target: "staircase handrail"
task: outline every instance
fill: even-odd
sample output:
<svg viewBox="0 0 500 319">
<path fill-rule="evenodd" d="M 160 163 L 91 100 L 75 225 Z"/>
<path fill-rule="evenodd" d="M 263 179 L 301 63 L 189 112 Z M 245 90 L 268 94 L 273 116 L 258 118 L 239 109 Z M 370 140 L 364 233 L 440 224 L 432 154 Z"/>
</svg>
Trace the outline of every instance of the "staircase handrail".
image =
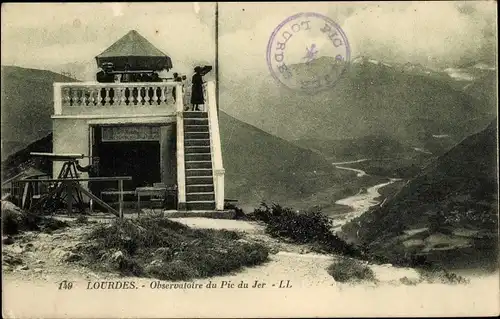
<svg viewBox="0 0 500 319">
<path fill-rule="evenodd" d="M 186 203 L 186 191 L 185 168 L 185 164 L 184 151 L 185 147 L 184 142 L 184 94 L 181 83 L 176 86 L 176 96 L 177 130 L 176 146 L 177 148 L 176 152 L 177 158 L 177 180 L 178 202 L 178 209 L 183 210 Z"/>
<path fill-rule="evenodd" d="M 215 202 L 217 210 L 224 210 L 224 175 L 225 171 L 223 165 L 220 134 L 219 127 L 219 123 L 215 91 L 215 83 L 211 81 L 206 82 L 207 102 L 207 108 L 209 123 L 209 132 L 211 149 L 212 159 L 212 165 L 214 182 Z"/>
</svg>

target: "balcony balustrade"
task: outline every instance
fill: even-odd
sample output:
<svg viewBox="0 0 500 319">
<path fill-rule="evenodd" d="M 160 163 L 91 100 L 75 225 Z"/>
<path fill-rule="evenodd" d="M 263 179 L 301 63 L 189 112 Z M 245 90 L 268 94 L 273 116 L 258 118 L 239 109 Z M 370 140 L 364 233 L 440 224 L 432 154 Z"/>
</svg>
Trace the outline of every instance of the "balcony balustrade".
<svg viewBox="0 0 500 319">
<path fill-rule="evenodd" d="M 108 83 L 86 82 L 78 82 L 74 83 L 54 83 L 54 115 L 108 114 L 147 113 L 145 114 L 175 113 L 175 102 L 173 94 L 174 88 L 181 91 L 184 101 L 186 96 L 183 91 L 181 83 L 175 82 L 149 82 L 127 83 Z"/>
</svg>

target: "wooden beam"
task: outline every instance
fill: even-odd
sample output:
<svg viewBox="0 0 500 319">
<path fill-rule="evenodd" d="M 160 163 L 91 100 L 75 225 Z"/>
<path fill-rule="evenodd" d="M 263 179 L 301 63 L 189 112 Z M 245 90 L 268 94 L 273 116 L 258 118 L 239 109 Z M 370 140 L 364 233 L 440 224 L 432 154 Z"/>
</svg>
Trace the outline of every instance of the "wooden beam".
<svg viewBox="0 0 500 319">
<path fill-rule="evenodd" d="M 27 197 L 28 197 L 30 183 L 26 183 L 24 189 L 21 204 L 21 208 L 24 209 L 25 209 Z"/>
<path fill-rule="evenodd" d="M 106 203 L 96 196 L 87 190 L 83 188 L 80 184 L 77 184 L 77 188 L 83 193 L 89 197 L 89 198 L 94 200 L 94 201 L 102 206 L 108 210 L 108 211 L 117 216 L 120 217 L 120 213 Z"/>
</svg>

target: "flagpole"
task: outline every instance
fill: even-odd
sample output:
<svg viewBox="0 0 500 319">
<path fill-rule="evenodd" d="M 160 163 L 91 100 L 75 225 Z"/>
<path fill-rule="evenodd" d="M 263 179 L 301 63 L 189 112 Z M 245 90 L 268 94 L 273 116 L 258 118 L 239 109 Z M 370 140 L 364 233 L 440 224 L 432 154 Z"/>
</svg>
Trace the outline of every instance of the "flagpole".
<svg viewBox="0 0 500 319">
<path fill-rule="evenodd" d="M 218 2 L 216 2 L 215 13 L 215 72 L 216 92 L 216 97 L 217 113 L 219 113 L 219 75 L 218 46 L 218 42 L 219 38 L 218 35 L 219 21 L 219 17 Z"/>
</svg>

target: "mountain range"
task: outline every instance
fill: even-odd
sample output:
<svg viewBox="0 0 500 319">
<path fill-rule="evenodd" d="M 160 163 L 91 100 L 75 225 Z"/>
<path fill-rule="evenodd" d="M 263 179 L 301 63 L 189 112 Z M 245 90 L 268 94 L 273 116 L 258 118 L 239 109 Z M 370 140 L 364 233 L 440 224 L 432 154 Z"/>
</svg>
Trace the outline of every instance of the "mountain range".
<svg viewBox="0 0 500 319">
<path fill-rule="evenodd" d="M 384 62 L 365 56 L 358 56 L 351 61 L 352 64 L 358 64 L 362 65 L 371 64 L 377 65 L 405 73 L 417 75 L 439 77 L 443 80 L 465 81 L 465 82 L 477 80 L 496 71 L 496 66 L 483 62 L 478 61 L 473 63 L 470 63 L 453 67 L 437 68 L 433 67 L 433 68 L 425 66 L 419 63 L 413 63 L 409 62 L 403 63 Z"/>
<path fill-rule="evenodd" d="M 448 134 L 455 144 L 465 137 L 485 127 L 496 116 L 496 107 L 456 87 L 452 78 L 425 76 L 402 71 L 379 63 L 351 63 L 344 74 L 332 88 L 310 95 L 305 92 L 291 90 L 278 84 L 267 74 L 244 79 L 227 85 L 227 89 L 221 89 L 221 103 L 228 114 L 233 115 L 272 134 L 288 140 L 306 139 L 335 140 L 358 138 L 370 135 L 383 135 L 418 148 L 424 148 L 428 136 Z M 305 65 L 296 65 L 298 75 L 301 71 L 329 69 L 335 62 L 333 58 L 321 57 Z"/>
<path fill-rule="evenodd" d="M 342 67 L 347 69 L 333 87 L 314 94 L 289 89 L 278 84 L 267 74 L 245 79 L 229 83 L 223 82 L 227 86 L 221 89 L 221 102 L 226 112 L 275 135 L 317 152 L 337 162 L 367 158 L 374 161 L 354 164 L 359 168 L 373 174 L 384 174 L 401 177 L 413 176 L 431 159 L 441 155 L 469 135 L 484 129 L 496 115 L 496 69 L 479 64 L 460 66 L 461 70 L 478 73 L 471 81 L 460 81 L 448 75 L 445 70 L 433 69 L 417 64 L 386 63 L 366 57 L 359 57 L 344 65 L 328 57 L 323 56 L 306 64 L 296 64 L 288 67 L 301 81 L 315 74 L 324 74 L 324 70 Z"/>
</svg>

